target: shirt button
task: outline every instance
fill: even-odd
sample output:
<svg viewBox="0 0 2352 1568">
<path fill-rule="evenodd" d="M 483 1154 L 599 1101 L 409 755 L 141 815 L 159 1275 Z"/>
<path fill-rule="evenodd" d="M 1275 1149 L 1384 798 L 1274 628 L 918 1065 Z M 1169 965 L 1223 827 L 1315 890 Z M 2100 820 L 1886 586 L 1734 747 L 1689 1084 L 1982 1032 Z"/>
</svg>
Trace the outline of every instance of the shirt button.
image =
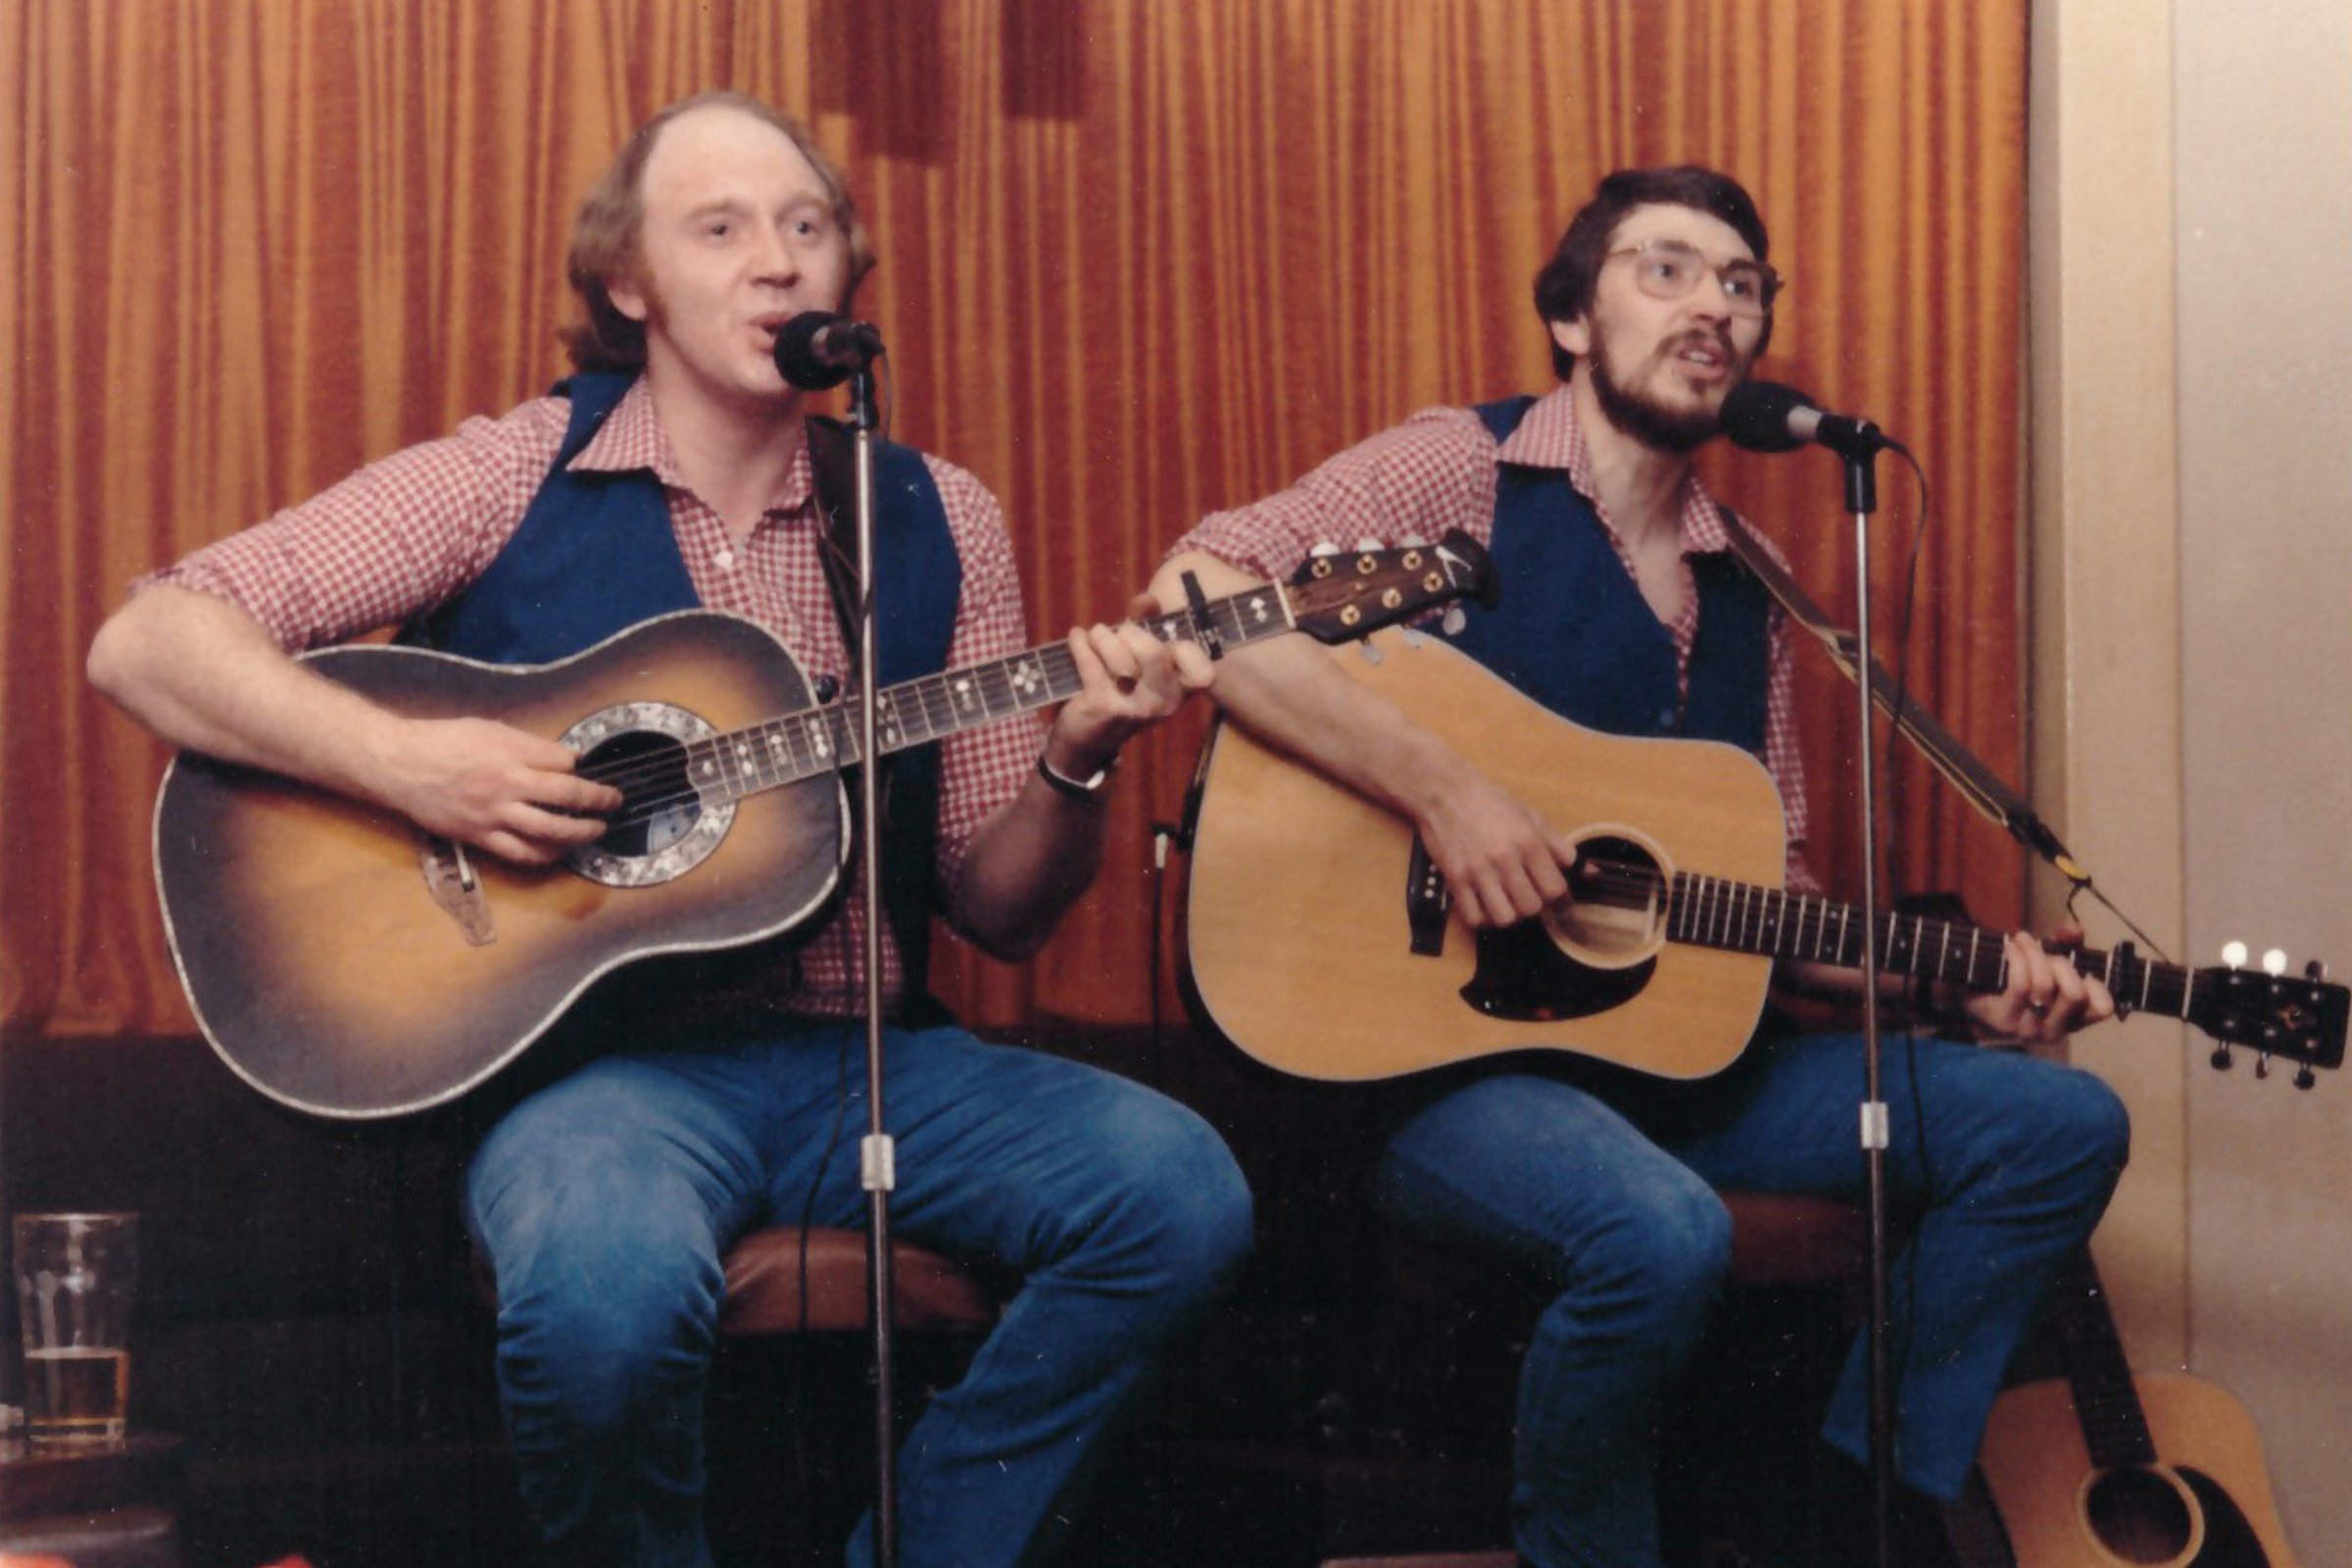
<svg viewBox="0 0 2352 1568">
<path fill-rule="evenodd" d="M 1676 714 L 1674 709 L 1662 709 L 1658 714 L 1658 724 L 1661 730 L 1670 730 L 1674 728 L 1676 720 Z"/>
<path fill-rule="evenodd" d="M 721 570 L 732 571 L 736 564 L 736 558 L 730 547 L 721 544 L 714 553 L 713 559 L 715 564 Z"/>
</svg>

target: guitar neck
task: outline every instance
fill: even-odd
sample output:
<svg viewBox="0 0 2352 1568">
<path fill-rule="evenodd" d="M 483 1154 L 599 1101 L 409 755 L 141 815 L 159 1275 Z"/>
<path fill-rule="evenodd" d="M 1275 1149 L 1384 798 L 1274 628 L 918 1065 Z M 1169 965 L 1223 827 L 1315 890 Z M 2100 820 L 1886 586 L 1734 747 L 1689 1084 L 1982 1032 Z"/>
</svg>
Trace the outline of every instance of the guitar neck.
<svg viewBox="0 0 2352 1568">
<path fill-rule="evenodd" d="M 1680 871 L 1674 875 L 1668 936 L 1688 944 L 1855 968 L 1863 967 L 1865 930 L 1875 930 L 1877 965 L 1883 973 L 1957 985 L 1973 994 L 1995 994 L 2009 982 L 2003 936 L 1962 923 L 1886 912 L 1871 918 L 1852 905 Z M 2082 974 L 2101 980 L 2123 1006 L 2190 1018 L 2195 976 L 2185 968 L 2123 953 L 2048 948 Z"/>
<path fill-rule="evenodd" d="M 877 693 L 874 729 L 877 753 L 884 756 L 1067 700 L 1078 693 L 1083 683 L 1067 643 L 1053 643 L 1008 657 L 894 685 Z M 854 696 L 688 744 L 688 776 L 705 796 L 724 800 L 756 794 L 858 762 L 861 755 L 861 706 Z M 1162 642 L 1190 641 L 1223 651 L 1297 630 L 1289 594 L 1281 585 L 1267 584 L 1141 623 Z"/>
<path fill-rule="evenodd" d="M 2158 1457 L 2149 1423 L 2093 1261 L 2086 1249 L 2078 1252 L 2055 1284 L 2044 1315 L 2071 1390 L 2089 1457 L 2094 1468 L 2107 1469 L 2149 1465 Z"/>
</svg>

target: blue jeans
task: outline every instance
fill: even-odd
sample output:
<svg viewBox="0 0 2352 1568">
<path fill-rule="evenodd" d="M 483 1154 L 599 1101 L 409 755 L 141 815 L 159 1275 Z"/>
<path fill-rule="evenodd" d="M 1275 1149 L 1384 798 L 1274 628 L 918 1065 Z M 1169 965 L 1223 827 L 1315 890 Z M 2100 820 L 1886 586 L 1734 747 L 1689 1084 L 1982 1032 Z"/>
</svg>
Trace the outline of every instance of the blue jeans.
<svg viewBox="0 0 2352 1568">
<path fill-rule="evenodd" d="M 522 1101 L 484 1139 L 467 1175 L 468 1222 L 499 1285 L 498 1375 L 526 1506 L 563 1559 L 700 1568 L 710 1560 L 702 1521 L 704 1392 L 722 1289 L 721 1254 L 736 1236 L 762 1223 L 797 1223 L 813 1188 L 815 1224 L 856 1227 L 865 1221 L 856 1154 L 865 1121 L 861 1025 L 770 1027 L 730 1040 L 605 1056 Z M 1051 1517 L 1168 1338 L 1214 1291 L 1248 1248 L 1250 1197 L 1229 1152 L 1203 1121 L 1148 1089 L 1059 1057 L 982 1044 L 957 1028 L 890 1033 L 885 1085 L 887 1120 L 898 1145 L 894 1230 L 942 1253 L 1023 1279 L 960 1384 L 939 1396 L 902 1442 L 899 1559 L 909 1568 L 1012 1564 L 1041 1551 Z M 842 1135 L 829 1149 L 847 1052 L 849 1100 Z M 853 1564 L 867 1560 L 870 1519 L 849 1548 Z"/>
<path fill-rule="evenodd" d="M 1557 1075 L 1500 1070 L 1441 1094 L 1399 1126 L 1375 1168 L 1375 1201 L 1405 1228 L 1491 1252 L 1555 1294 L 1531 1339 L 1518 1393 L 1513 1517 L 1521 1554 L 1544 1568 L 1654 1568 L 1659 1560 L 1655 1476 L 1658 1422 L 1719 1296 L 1729 1264 L 1731 1228 L 1715 1188 L 1862 1199 L 1866 1188 L 1856 1107 L 1863 1097 L 1862 1041 L 1850 1035 L 1762 1039 L 1723 1077 L 1698 1086 L 1610 1084 L 1608 1102 Z M 1892 1266 L 1897 1467 L 1908 1486 L 1945 1499 L 1961 1491 L 2000 1380 L 2058 1268 L 2094 1227 L 2128 1156 L 2128 1123 L 2121 1102 L 2095 1077 L 2045 1061 L 1934 1039 L 1888 1036 L 1883 1055 L 1882 1091 L 1891 1118 L 1887 1191 L 1915 1223 Z M 1867 1458 L 1866 1364 L 1857 1343 L 1828 1410 L 1824 1439 L 1858 1461 Z"/>
</svg>

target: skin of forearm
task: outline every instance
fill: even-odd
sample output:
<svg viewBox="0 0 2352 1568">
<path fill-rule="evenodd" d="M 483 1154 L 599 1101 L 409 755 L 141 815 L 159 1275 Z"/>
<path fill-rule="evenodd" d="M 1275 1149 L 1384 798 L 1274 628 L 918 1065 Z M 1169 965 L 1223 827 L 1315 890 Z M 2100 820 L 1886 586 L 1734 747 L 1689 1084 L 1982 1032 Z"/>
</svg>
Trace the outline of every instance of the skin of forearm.
<svg viewBox="0 0 2352 1568">
<path fill-rule="evenodd" d="M 1028 957 L 1043 947 L 1072 904 L 1094 880 L 1102 859 L 1106 813 L 1099 804 L 1066 800 L 1033 776 L 1007 805 L 980 824 L 964 859 L 954 923 L 959 931 L 993 956 L 1012 962 Z"/>
<path fill-rule="evenodd" d="M 131 716 L 172 745 L 375 799 L 382 759 L 396 751 L 400 719 L 347 689 L 313 672 L 285 654 L 250 614 L 227 600 L 163 583 L 140 593 L 102 625 L 88 655 L 87 673 L 93 685 Z"/>
</svg>

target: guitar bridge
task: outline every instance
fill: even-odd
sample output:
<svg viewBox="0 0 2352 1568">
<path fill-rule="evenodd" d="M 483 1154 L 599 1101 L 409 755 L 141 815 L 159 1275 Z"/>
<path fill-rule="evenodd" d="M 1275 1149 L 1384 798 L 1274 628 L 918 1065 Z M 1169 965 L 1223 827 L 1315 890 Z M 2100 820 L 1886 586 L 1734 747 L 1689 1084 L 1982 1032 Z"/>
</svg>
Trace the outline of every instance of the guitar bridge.
<svg viewBox="0 0 2352 1568">
<path fill-rule="evenodd" d="M 1443 876 L 1436 867 L 1419 833 L 1412 840 L 1405 896 L 1410 952 L 1416 956 L 1435 956 L 1443 954 L 1450 912 L 1450 896 Z"/>
<path fill-rule="evenodd" d="M 420 843 L 419 858 L 426 885 L 436 904 L 455 920 L 468 945 L 479 947 L 495 942 L 496 936 L 486 896 L 465 846 L 448 839 L 428 836 Z"/>
</svg>

